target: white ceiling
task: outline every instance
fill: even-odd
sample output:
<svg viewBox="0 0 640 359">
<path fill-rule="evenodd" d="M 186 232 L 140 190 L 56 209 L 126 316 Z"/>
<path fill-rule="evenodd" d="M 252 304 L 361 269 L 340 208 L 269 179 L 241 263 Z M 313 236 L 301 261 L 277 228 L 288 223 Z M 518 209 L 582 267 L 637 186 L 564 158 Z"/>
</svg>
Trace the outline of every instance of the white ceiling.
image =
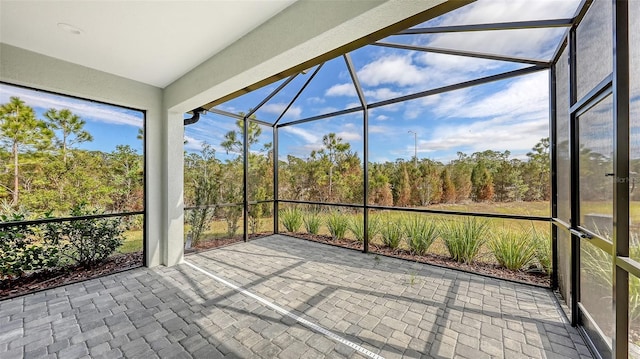
<svg viewBox="0 0 640 359">
<path fill-rule="evenodd" d="M 56 1 L 16 1 L 0 0 L 0 42 L 63 60 L 163 88 L 272 17 L 297 0 L 266 0 L 152 1 Z M 79 35 L 61 29 L 60 23 L 68 24 L 82 31 Z"/>
</svg>

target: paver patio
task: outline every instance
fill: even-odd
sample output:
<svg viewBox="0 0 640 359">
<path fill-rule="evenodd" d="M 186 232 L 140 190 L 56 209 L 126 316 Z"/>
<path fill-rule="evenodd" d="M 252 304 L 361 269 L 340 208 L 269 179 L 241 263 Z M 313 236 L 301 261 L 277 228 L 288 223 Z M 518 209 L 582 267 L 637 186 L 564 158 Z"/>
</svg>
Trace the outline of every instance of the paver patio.
<svg viewBox="0 0 640 359">
<path fill-rule="evenodd" d="M 591 358 L 590 353 L 575 328 L 569 326 L 551 292 L 545 289 L 324 245 L 278 235 L 185 257 L 187 263 L 174 267 L 142 268 L 0 302 L 0 357 L 99 358 L 211 358 L 230 357 L 251 358 L 393 357 L 421 358 Z"/>
</svg>

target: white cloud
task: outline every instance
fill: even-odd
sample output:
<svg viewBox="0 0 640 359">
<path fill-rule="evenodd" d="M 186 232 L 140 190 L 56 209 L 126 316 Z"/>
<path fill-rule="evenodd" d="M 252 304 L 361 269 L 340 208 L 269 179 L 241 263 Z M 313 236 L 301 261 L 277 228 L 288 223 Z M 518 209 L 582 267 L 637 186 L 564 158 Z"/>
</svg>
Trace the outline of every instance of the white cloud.
<svg viewBox="0 0 640 359">
<path fill-rule="evenodd" d="M 340 109 L 333 107 L 329 106 L 327 107 L 323 107 L 316 110 L 313 112 L 319 115 L 320 114 L 324 114 L 336 112 Z"/>
<path fill-rule="evenodd" d="M 395 91 L 389 88 L 384 87 L 373 90 L 368 90 L 364 92 L 365 96 L 374 100 L 374 101 L 378 101 L 390 99 L 399 97 L 405 94 L 399 91 Z"/>
<path fill-rule="evenodd" d="M 367 128 L 369 128 L 369 133 L 372 134 L 388 134 L 392 132 L 392 131 L 396 129 L 389 126 L 371 125 Z"/>
<path fill-rule="evenodd" d="M 284 111 L 288 104 L 286 103 L 273 103 L 271 104 L 267 104 L 262 107 L 261 106 L 261 110 L 268 113 L 276 115 L 280 115 Z M 302 108 L 295 106 L 291 106 L 287 111 L 284 116 L 294 118 L 299 118 L 302 113 Z"/>
<path fill-rule="evenodd" d="M 201 151 L 204 143 L 204 141 L 195 138 L 187 135 L 185 133 L 184 138 L 187 142 L 184 146 L 185 150 L 198 152 Z"/>
<path fill-rule="evenodd" d="M 305 142 L 313 144 L 314 143 L 319 143 L 321 139 L 320 137 L 310 131 L 305 130 L 301 128 L 293 126 L 281 127 L 281 131 L 287 132 L 300 138 Z"/>
<path fill-rule="evenodd" d="M 341 84 L 338 84 L 334 85 L 327 90 L 326 89 L 325 96 L 353 96 L 353 97 L 357 96 L 357 93 L 355 88 L 353 84 L 349 83 L 345 83 Z"/>
<path fill-rule="evenodd" d="M 563 28 L 515 30 L 451 33 L 423 36 L 423 41 L 430 46 L 462 49 L 466 50 L 519 56 L 545 58 L 549 56 L 555 47 L 558 39 L 564 32 Z M 581 0 L 539 0 L 535 1 L 521 0 L 480 0 L 441 17 L 432 23 L 443 26 L 450 25 L 475 24 L 548 19 L 571 18 Z"/>
<path fill-rule="evenodd" d="M 40 92 L 36 92 L 31 90 L 21 88 L 5 86 L 0 86 L 0 103 L 4 103 L 8 102 L 11 96 L 16 96 L 23 100 L 28 106 L 44 109 L 54 108 L 59 109 L 67 108 L 85 120 L 92 120 L 105 123 L 117 125 L 125 125 L 137 127 L 142 127 L 143 121 L 143 115 L 130 110 L 83 100 Z"/>
<path fill-rule="evenodd" d="M 376 86 L 383 84 L 391 84 L 399 86 L 409 86 L 419 84 L 427 79 L 427 75 L 420 67 L 415 65 L 410 54 L 404 56 L 392 55 L 382 57 L 364 66 L 357 74 L 359 78 L 365 85 Z"/>
<path fill-rule="evenodd" d="M 317 97 L 313 96 L 315 97 L 311 97 L 306 100 L 307 102 L 307 103 L 315 105 L 318 104 L 322 104 L 326 102 L 325 98 Z"/>
<path fill-rule="evenodd" d="M 451 13 L 441 17 L 440 25 L 479 24 L 485 23 L 550 19 L 565 18 L 572 17 L 581 0 L 538 0 L 534 1 L 526 0 L 479 0 Z"/>
<path fill-rule="evenodd" d="M 509 85 L 503 90 L 482 98 L 476 99 L 463 92 L 446 94 L 441 97 L 446 100 L 441 102 L 434 108 L 434 112 L 440 116 L 468 118 L 496 117 L 517 118 L 526 118 L 548 116 L 548 71 L 541 71 L 533 74 L 519 77 L 511 81 Z"/>
<path fill-rule="evenodd" d="M 391 118 L 385 115 L 377 115 L 379 116 L 375 117 L 375 120 L 381 121 L 385 121 L 390 119 Z"/>
<path fill-rule="evenodd" d="M 497 125 L 491 121 L 480 121 L 470 124 L 455 124 L 436 127 L 430 134 L 430 140 L 420 141 L 418 150 L 422 153 L 437 151 L 453 150 L 476 151 L 483 151 L 488 149 L 497 150 L 509 150 L 513 152 L 517 150 L 527 150 L 533 147 L 542 137 L 548 137 L 548 118 L 540 118 L 523 122 L 516 119 L 510 122 Z"/>
<path fill-rule="evenodd" d="M 342 140 L 346 142 L 353 141 L 358 141 L 362 139 L 362 134 L 357 132 L 343 131 L 336 133 L 337 138 L 338 137 L 343 139 Z"/>
</svg>

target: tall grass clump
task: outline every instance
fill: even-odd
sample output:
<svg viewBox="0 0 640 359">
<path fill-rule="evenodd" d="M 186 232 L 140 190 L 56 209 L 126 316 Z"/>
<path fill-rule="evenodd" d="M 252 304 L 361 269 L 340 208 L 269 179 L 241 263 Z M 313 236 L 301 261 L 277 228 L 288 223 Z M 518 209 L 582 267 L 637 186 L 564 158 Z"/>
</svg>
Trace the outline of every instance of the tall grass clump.
<svg viewBox="0 0 640 359">
<path fill-rule="evenodd" d="M 303 217 L 302 213 L 299 209 L 295 208 L 287 208 L 280 211 L 279 215 L 282 223 L 285 228 L 288 232 L 297 232 L 302 224 L 302 217 Z"/>
<path fill-rule="evenodd" d="M 332 211 L 329 215 L 326 220 L 327 227 L 328 227 L 331 237 L 338 240 L 344 239 L 349 226 L 349 218 L 345 216 L 341 213 L 336 211 Z"/>
<path fill-rule="evenodd" d="M 488 244 L 490 249 L 500 265 L 510 270 L 518 271 L 526 267 L 532 263 L 536 257 L 536 244 L 532 241 L 531 232 L 516 231 L 509 229 L 504 229 L 497 232 L 492 240 Z"/>
<path fill-rule="evenodd" d="M 441 235 L 447 249 L 452 259 L 464 263 L 472 263 L 483 245 L 487 242 L 488 222 L 474 217 L 470 217 L 460 221 L 443 221 Z"/>
<path fill-rule="evenodd" d="M 321 220 L 317 212 L 308 212 L 304 214 L 303 219 L 303 223 L 307 233 L 316 235 L 319 233 L 319 229 L 321 224 Z"/>
<path fill-rule="evenodd" d="M 612 264 L 612 258 L 610 254 L 593 245 L 581 245 L 581 265 L 583 266 L 585 275 L 593 282 L 589 285 L 599 286 L 610 292 L 613 285 L 611 272 Z M 629 278 L 629 320 L 634 323 L 640 320 L 640 278 L 630 275 Z M 638 233 L 632 232 L 629 239 L 629 249 L 631 258 L 640 258 L 640 239 Z"/>
<path fill-rule="evenodd" d="M 418 255 L 422 255 L 426 254 L 429 248 L 438 237 L 439 235 L 439 231 L 438 224 L 434 221 L 429 221 L 418 215 L 414 215 L 406 218 L 404 221 L 404 234 L 408 245 L 412 253 Z"/>
<path fill-rule="evenodd" d="M 538 262 L 542 268 L 547 274 L 551 274 L 553 270 L 552 265 L 552 251 L 551 238 L 547 235 L 538 231 L 532 225 L 531 234 L 531 238 L 534 244 L 535 250 L 535 256 Z"/>
<path fill-rule="evenodd" d="M 363 242 L 365 237 L 364 225 L 364 221 L 362 217 L 357 216 L 351 218 L 349 222 L 349 230 L 351 231 L 358 242 Z M 369 216 L 368 221 L 368 235 L 369 239 L 373 238 L 379 233 L 380 229 L 380 219 L 376 216 Z"/>
<path fill-rule="evenodd" d="M 386 223 L 381 225 L 380 233 L 382 237 L 383 243 L 387 246 L 392 249 L 396 249 L 398 248 L 403 237 L 403 226 L 401 222 L 397 221 L 387 220 Z"/>
</svg>

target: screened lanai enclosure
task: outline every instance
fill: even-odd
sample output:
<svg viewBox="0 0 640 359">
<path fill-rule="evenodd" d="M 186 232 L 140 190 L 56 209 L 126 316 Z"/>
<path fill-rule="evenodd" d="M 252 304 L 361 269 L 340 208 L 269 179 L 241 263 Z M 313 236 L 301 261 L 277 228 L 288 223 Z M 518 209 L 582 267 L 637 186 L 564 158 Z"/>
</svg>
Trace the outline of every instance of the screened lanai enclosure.
<svg viewBox="0 0 640 359">
<path fill-rule="evenodd" d="M 467 270 L 519 280 L 522 272 L 535 283 L 555 290 L 572 325 L 577 326 L 594 352 L 604 357 L 640 357 L 640 193 L 636 186 L 640 165 L 640 2 L 636 1 L 529 2 L 530 11 L 479 1 L 428 21 L 344 53 L 330 53 L 303 69 L 285 72 L 194 110 L 185 121 L 185 219 L 191 242 L 208 230 L 197 222 L 211 221 L 230 236 L 240 233 L 245 242 L 259 235 L 282 233 L 379 254 L 433 263 L 435 258 L 449 257 Z M 502 272 L 482 272 L 487 268 L 501 268 Z"/>
</svg>

